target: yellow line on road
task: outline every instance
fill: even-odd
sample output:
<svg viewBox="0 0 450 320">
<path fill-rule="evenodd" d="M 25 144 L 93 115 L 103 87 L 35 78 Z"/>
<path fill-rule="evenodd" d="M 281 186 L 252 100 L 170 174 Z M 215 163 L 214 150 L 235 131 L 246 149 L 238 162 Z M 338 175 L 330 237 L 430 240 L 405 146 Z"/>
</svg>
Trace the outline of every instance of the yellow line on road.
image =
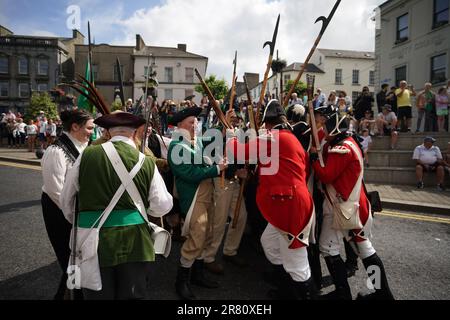
<svg viewBox="0 0 450 320">
<path fill-rule="evenodd" d="M 379 215 L 383 216 L 400 218 L 404 219 L 408 219 L 422 221 L 439 223 L 450 224 L 450 220 L 449 218 L 445 218 L 430 216 L 420 215 L 405 213 L 401 213 L 390 211 L 383 210 L 383 212 L 381 213 L 377 213 L 374 215 Z"/>
<path fill-rule="evenodd" d="M 0 165 L 3 166 L 15 167 L 17 168 L 30 169 L 40 171 L 42 171 L 41 167 L 39 166 L 30 165 L 17 163 L 10 162 L 0 161 Z"/>
</svg>

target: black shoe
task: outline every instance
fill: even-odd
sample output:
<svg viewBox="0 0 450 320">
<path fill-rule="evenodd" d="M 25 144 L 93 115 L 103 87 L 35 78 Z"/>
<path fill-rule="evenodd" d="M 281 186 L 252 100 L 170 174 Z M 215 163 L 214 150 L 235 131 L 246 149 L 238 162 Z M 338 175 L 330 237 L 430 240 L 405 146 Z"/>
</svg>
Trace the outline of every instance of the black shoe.
<svg viewBox="0 0 450 320">
<path fill-rule="evenodd" d="M 418 182 L 417 187 L 419 189 L 424 189 L 424 183 L 422 182 Z"/>
<path fill-rule="evenodd" d="M 347 276 L 348 278 L 353 277 L 358 269 L 358 266 L 352 263 L 347 263 L 346 261 L 345 265 L 346 265 Z"/>
<path fill-rule="evenodd" d="M 442 192 L 445 191 L 445 186 L 444 188 L 443 184 L 438 184 L 437 186 L 437 190 Z"/>
<path fill-rule="evenodd" d="M 194 264 L 192 268 L 191 279 L 191 284 L 196 285 L 201 287 L 213 289 L 214 288 L 218 288 L 219 286 L 218 282 L 211 280 L 210 280 L 205 277 L 204 270 L 204 261 L 202 260 L 195 260 Z"/>
<path fill-rule="evenodd" d="M 244 259 L 240 257 L 237 255 L 231 256 L 223 254 L 223 260 L 227 262 L 231 263 L 239 267 L 243 268 L 248 266 L 248 262 Z"/>
<path fill-rule="evenodd" d="M 210 272 L 214 274 L 221 275 L 225 274 L 224 273 L 224 268 L 221 264 L 216 261 L 214 261 L 210 263 L 204 263 L 205 268 Z"/>
<path fill-rule="evenodd" d="M 189 283 L 190 272 L 190 268 L 184 268 L 180 266 L 178 269 L 178 271 L 175 285 L 177 294 L 179 295 L 182 300 L 192 300 L 196 299 L 195 295 L 192 292 Z"/>
</svg>

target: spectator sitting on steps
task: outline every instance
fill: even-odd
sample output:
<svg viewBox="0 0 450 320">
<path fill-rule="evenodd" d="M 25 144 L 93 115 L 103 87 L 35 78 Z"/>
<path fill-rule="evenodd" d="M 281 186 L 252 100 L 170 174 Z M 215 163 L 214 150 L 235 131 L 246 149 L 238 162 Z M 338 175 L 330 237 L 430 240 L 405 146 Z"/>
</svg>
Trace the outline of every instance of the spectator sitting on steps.
<svg viewBox="0 0 450 320">
<path fill-rule="evenodd" d="M 423 144 L 415 148 L 413 156 L 413 160 L 416 160 L 416 176 L 418 180 L 417 189 L 424 189 L 423 176 L 424 172 L 437 172 L 437 180 L 438 184 L 437 187 L 439 191 L 445 191 L 444 185 L 443 185 L 445 173 L 444 168 L 444 163 L 442 155 L 439 147 L 433 145 L 436 140 L 431 137 L 426 137 Z"/>
<path fill-rule="evenodd" d="M 387 135 L 391 136 L 391 149 L 394 150 L 396 146 L 398 138 L 397 122 L 397 118 L 394 112 L 392 112 L 392 107 L 387 104 L 382 108 L 382 113 L 379 114 L 377 120 L 376 120 L 378 131 L 379 136 Z"/>
</svg>

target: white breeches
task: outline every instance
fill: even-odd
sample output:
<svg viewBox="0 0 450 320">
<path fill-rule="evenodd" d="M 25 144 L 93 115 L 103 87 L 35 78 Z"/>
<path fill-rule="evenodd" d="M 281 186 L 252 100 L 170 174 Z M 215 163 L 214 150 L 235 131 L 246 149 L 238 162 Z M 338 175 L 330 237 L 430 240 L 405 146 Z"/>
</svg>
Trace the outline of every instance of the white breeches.
<svg viewBox="0 0 450 320">
<path fill-rule="evenodd" d="M 345 237 L 347 237 L 349 230 L 336 230 L 332 228 L 333 222 L 333 212 L 328 200 L 325 200 L 323 210 L 323 220 L 321 232 L 319 240 L 319 247 L 323 256 L 336 256 L 340 254 L 341 241 Z M 367 235 L 366 240 L 361 242 L 356 242 L 352 241 L 351 244 L 357 255 L 362 259 L 368 258 L 377 252 L 374 249 L 370 240 L 371 228 L 373 219 L 370 213 L 369 218 L 363 229 L 365 235 Z"/>
<path fill-rule="evenodd" d="M 261 241 L 264 252 L 268 260 L 275 265 L 283 265 L 286 272 L 290 274 L 291 277 L 294 281 L 301 282 L 307 281 L 311 276 L 310 266 L 309 265 L 306 247 L 295 249 L 289 249 L 287 241 L 277 229 L 269 223 L 266 228 L 261 237 Z"/>
</svg>

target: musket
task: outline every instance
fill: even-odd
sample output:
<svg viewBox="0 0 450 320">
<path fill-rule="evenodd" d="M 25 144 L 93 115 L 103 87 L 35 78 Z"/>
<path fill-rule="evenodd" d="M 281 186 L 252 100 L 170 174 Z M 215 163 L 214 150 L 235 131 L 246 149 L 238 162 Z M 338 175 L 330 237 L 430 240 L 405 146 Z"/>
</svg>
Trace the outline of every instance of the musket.
<svg viewBox="0 0 450 320">
<path fill-rule="evenodd" d="M 88 56 L 90 72 L 90 81 L 95 85 L 93 76 L 92 59 L 92 55 L 91 38 L 90 27 L 90 23 L 88 20 Z"/>
<path fill-rule="evenodd" d="M 151 112 L 148 109 L 147 101 L 148 93 L 148 83 L 149 79 L 150 63 L 150 55 L 148 55 L 147 73 L 144 76 L 146 82 L 145 84 L 144 103 L 144 112 L 143 112 L 145 120 L 146 119 L 150 118 L 149 117 L 147 113 L 147 112 Z"/>
<path fill-rule="evenodd" d="M 123 80 L 122 75 L 120 62 L 118 57 L 116 57 L 116 65 L 118 77 L 119 87 L 120 93 L 119 93 L 121 101 L 122 101 L 122 105 L 125 106 L 124 90 L 123 85 Z"/>
<path fill-rule="evenodd" d="M 333 17 L 341 1 L 342 0 L 337 0 L 328 18 L 321 16 L 316 19 L 315 23 L 322 21 L 322 27 L 320 32 L 304 63 L 301 68 L 297 77 L 292 84 L 290 89 L 288 93 L 285 97 L 283 104 L 284 108 L 288 106 L 289 100 L 306 68 L 319 43 L 321 39 Z"/>
<path fill-rule="evenodd" d="M 275 48 L 278 31 L 279 23 L 280 19 L 280 15 L 279 13 L 278 17 L 273 36 L 272 41 L 267 41 L 263 46 L 264 49 L 268 44 L 270 48 L 270 51 L 267 65 L 266 70 L 264 75 L 264 79 L 262 85 L 261 92 L 259 100 L 257 107 L 257 109 L 255 121 L 258 126 L 259 126 L 259 120 L 261 108 L 264 102 L 266 88 L 268 80 L 268 76 L 272 65 L 273 56 Z"/>
<path fill-rule="evenodd" d="M 236 83 L 237 79 L 236 75 L 237 57 L 237 51 L 235 51 L 235 57 L 233 62 L 234 66 L 233 74 L 232 78 L 232 82 L 230 98 L 230 102 L 229 110 L 233 110 L 235 95 L 236 97 Z"/>
<path fill-rule="evenodd" d="M 315 120 L 313 104 L 313 99 L 314 87 L 315 77 L 316 76 L 312 75 L 313 76 L 307 75 L 308 100 L 308 104 L 310 120 L 311 134 L 312 132 L 313 139 L 319 158 L 319 160 L 321 167 L 324 167 L 323 157 L 322 155 L 320 142 L 318 136 L 318 132 Z"/>
</svg>

